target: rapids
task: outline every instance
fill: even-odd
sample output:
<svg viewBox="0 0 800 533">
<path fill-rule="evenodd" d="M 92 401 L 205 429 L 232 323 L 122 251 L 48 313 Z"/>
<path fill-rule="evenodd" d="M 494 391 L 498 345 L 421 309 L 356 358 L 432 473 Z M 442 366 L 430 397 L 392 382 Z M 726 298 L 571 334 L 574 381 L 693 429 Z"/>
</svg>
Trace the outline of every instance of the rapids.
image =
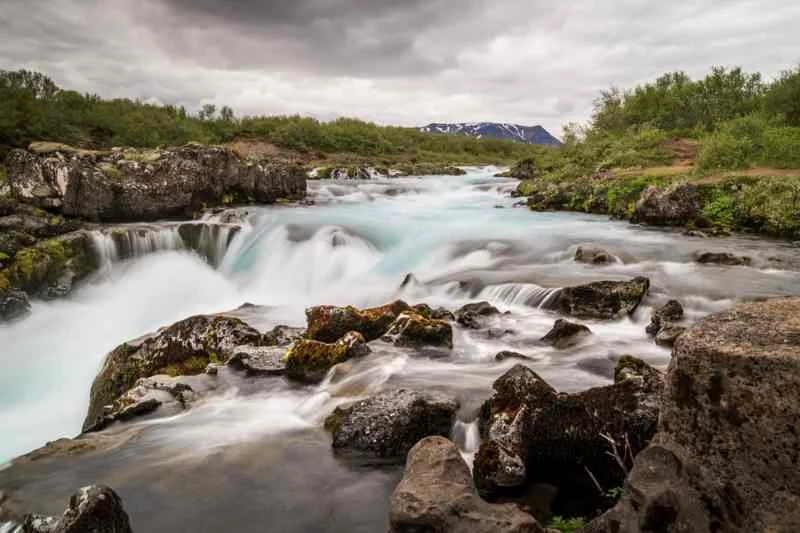
<svg viewBox="0 0 800 533">
<path fill-rule="evenodd" d="M 317 205 L 304 207 L 246 207 L 224 213 L 225 222 L 241 220 L 241 231 L 211 230 L 203 239 L 203 253 L 186 250 L 172 222 L 137 228 L 124 246 L 107 232 L 95 232 L 94 241 L 103 268 L 65 300 L 34 303 L 30 318 L 0 328 L 0 463 L 54 439 L 78 434 L 88 402 L 89 387 L 107 352 L 115 346 L 193 314 L 229 311 L 248 301 L 259 306 L 239 311 L 255 326 L 264 330 L 277 324 L 304 325 L 304 308 L 319 304 L 379 305 L 396 298 L 454 308 L 471 301 L 488 300 L 510 314 L 497 317 L 490 332 L 455 329 L 453 356 L 443 360 L 425 359 L 378 343 L 372 355 L 357 363 L 345 379 L 329 379 L 316 387 L 294 387 L 279 379 L 245 380 L 231 372 L 221 372 L 220 394 L 180 415 L 133 424 L 124 430 L 136 434 L 125 446 L 78 462 L 36 467 L 22 479 L 6 479 L 52 513 L 60 512 L 73 489 L 95 480 L 110 484 L 121 493 L 135 530 L 260 531 L 236 505 L 276 521 L 275 531 L 385 531 L 387 499 L 399 474 L 398 468 L 334 459 L 320 425 L 335 405 L 389 385 L 451 390 L 459 395 L 463 406 L 452 435 L 469 460 L 479 442 L 475 413 L 494 380 L 516 362 L 495 362 L 495 353 L 510 349 L 533 357 L 532 367 L 559 390 L 574 391 L 608 383 L 612 358 L 629 352 L 662 367 L 669 361 L 669 351 L 654 344 L 644 331 L 652 307 L 672 298 L 680 299 L 692 320 L 741 300 L 800 293 L 800 249 L 789 243 L 742 237 L 700 239 L 582 214 L 529 212 L 508 195 L 517 182 L 492 176 L 496 169 L 472 169 L 467 176 L 309 182 L 309 195 Z M 623 279 L 645 274 L 652 280 L 651 295 L 631 319 L 605 323 L 585 321 L 595 334 L 579 347 L 558 351 L 537 343 L 557 318 L 544 308 L 559 287 L 601 279 Z M 692 255 L 699 250 L 728 251 L 753 257 L 753 267 L 720 267 L 694 264 Z M 604 267 L 574 262 L 576 247 L 589 244 L 603 247 L 623 260 Z M 176 495 L 187 483 L 197 487 L 197 495 Z M 218 224 L 220 214 L 203 221 Z M 217 517 L 226 504 L 233 508 Z"/>
</svg>

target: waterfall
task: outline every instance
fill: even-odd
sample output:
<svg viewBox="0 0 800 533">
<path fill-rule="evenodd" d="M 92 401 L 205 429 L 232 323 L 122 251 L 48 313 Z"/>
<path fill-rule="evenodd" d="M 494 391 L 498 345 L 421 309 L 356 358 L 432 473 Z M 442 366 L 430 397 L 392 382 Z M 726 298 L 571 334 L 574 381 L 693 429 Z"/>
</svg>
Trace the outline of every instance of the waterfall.
<svg viewBox="0 0 800 533">
<path fill-rule="evenodd" d="M 559 293 L 561 289 L 547 288 L 541 287 L 537 285 L 528 283 L 507 283 L 505 284 L 493 285 L 485 287 L 478 296 L 493 302 L 509 304 L 523 305 L 531 307 L 542 308 L 547 308 Z"/>
<path fill-rule="evenodd" d="M 453 440 L 462 452 L 471 454 L 477 452 L 480 444 L 480 437 L 478 420 L 476 419 L 470 422 L 466 422 L 459 420 L 456 421 L 453 428 Z"/>
<path fill-rule="evenodd" d="M 4 522 L 0 524 L 0 533 L 22 533 L 23 531 L 22 527 L 16 523 L 10 522 Z"/>
</svg>

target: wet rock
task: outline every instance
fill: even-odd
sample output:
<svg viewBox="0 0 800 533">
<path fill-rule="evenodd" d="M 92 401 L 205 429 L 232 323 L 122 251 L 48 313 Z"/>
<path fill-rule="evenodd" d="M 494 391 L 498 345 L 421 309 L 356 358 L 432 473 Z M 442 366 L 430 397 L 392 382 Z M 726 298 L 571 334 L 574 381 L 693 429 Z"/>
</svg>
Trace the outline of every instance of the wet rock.
<svg viewBox="0 0 800 533">
<path fill-rule="evenodd" d="M 702 227 L 706 226 L 707 222 L 703 216 L 703 202 L 701 193 L 696 185 L 685 183 L 677 183 L 663 188 L 651 185 L 643 192 L 636 204 L 632 221 L 647 224 L 663 226 L 682 226 L 692 224 Z"/>
<path fill-rule="evenodd" d="M 432 319 L 453 321 L 455 318 L 454 314 L 445 308 L 444 307 L 432 308 L 428 305 L 423 303 L 415 305 L 411 308 L 414 312 L 426 318 Z"/>
<path fill-rule="evenodd" d="M 483 326 L 485 318 L 491 316 L 499 314 L 499 310 L 488 302 L 483 301 L 465 305 L 455 312 L 455 316 L 458 323 L 466 328 L 475 329 L 479 329 Z"/>
<path fill-rule="evenodd" d="M 800 298 L 792 297 L 738 305 L 731 310 L 706 317 L 687 330 L 676 342 L 668 371 L 657 434 L 651 446 L 638 455 L 624 486 L 623 495 L 616 507 L 588 525 L 586 531 L 593 533 L 668 531 L 703 533 L 726 531 L 796 531 L 800 525 L 800 478 L 797 474 L 797 420 L 800 415 L 800 402 L 795 391 L 800 390 Z"/>
<path fill-rule="evenodd" d="M 615 256 L 602 248 L 578 246 L 575 255 L 575 261 L 590 264 L 607 264 L 616 262 Z"/>
<path fill-rule="evenodd" d="M 683 319 L 684 313 L 683 306 L 676 300 L 669 300 L 665 305 L 653 311 L 650 323 L 646 328 L 646 333 L 654 336 L 658 334 L 662 327 L 670 323 L 677 322 Z"/>
<path fill-rule="evenodd" d="M 591 330 L 585 325 L 575 323 L 562 319 L 557 319 L 554 324 L 551 330 L 543 337 L 540 340 L 558 349 L 565 349 L 573 346 L 581 342 L 582 340 L 591 335 Z"/>
<path fill-rule="evenodd" d="M 339 407 L 326 419 L 325 426 L 333 435 L 333 448 L 379 457 L 395 458 L 404 457 L 417 441 L 428 436 L 449 436 L 459 403 L 453 397 L 435 392 L 418 392 L 404 389 L 386 391 L 376 396 L 343 407 Z"/>
<path fill-rule="evenodd" d="M 620 318 L 633 313 L 649 290 L 650 280 L 644 277 L 637 277 L 629 281 L 599 281 L 577 286 L 562 288 L 549 306 L 562 314 L 580 318 L 609 319 Z"/>
<path fill-rule="evenodd" d="M 705 232 L 693 229 L 688 229 L 683 232 L 684 236 L 700 238 L 708 238 L 708 234 Z"/>
<path fill-rule="evenodd" d="M 318 306 L 307 309 L 306 314 L 308 326 L 307 337 L 314 340 L 330 343 L 336 341 L 350 331 L 358 331 L 368 342 L 380 338 L 399 315 L 410 308 L 405 302 L 398 300 L 389 304 L 375 308 L 360 310 L 354 307 Z"/>
<path fill-rule="evenodd" d="M 26 516 L 23 526 L 23 533 L 132 533 L 128 516 L 122 506 L 122 502 L 118 495 L 109 487 L 97 485 L 92 485 L 80 489 L 70 498 L 69 507 L 60 518 L 45 517 L 41 515 L 33 514 Z"/>
<path fill-rule="evenodd" d="M 172 376 L 202 374 L 209 363 L 227 361 L 235 347 L 243 345 L 261 345 L 262 337 L 259 332 L 238 319 L 225 316 L 209 316 L 201 315 L 188 318 L 162 329 L 146 339 L 120 345 L 107 355 L 102 369 L 95 379 L 91 389 L 89 409 L 83 425 L 83 431 L 90 431 L 104 426 L 106 408 L 134 386 L 139 379 L 162 374 Z"/>
<path fill-rule="evenodd" d="M 519 353 L 511 351 L 501 351 L 495 355 L 495 361 L 504 361 L 510 359 L 515 359 L 531 361 L 535 360 L 535 358 Z"/>
<path fill-rule="evenodd" d="M 590 357 L 577 362 L 575 367 L 585 372 L 611 379 L 613 378 L 615 363 L 610 357 Z"/>
<path fill-rule="evenodd" d="M 286 350 L 284 345 L 280 346 L 240 346 L 235 348 L 232 355 L 229 359 L 227 364 L 232 368 L 245 372 L 249 376 L 280 376 L 286 373 L 286 364 L 284 357 Z"/>
<path fill-rule="evenodd" d="M 611 489 L 622 484 L 625 472 L 610 454 L 616 449 L 624 461 L 646 446 L 655 431 L 658 415 L 658 401 L 663 382 L 658 372 L 639 360 L 624 358 L 617 367 L 617 383 L 575 394 L 559 394 L 530 369 L 518 365 L 495 382 L 493 395 L 481 411 L 482 430 L 486 437 L 475 457 L 474 466 L 475 483 L 481 495 L 490 500 L 505 499 L 519 494 L 532 485 L 546 483 L 559 489 L 553 511 L 564 516 L 584 516 L 605 503 L 594 482 Z"/>
<path fill-rule="evenodd" d="M 655 342 L 660 345 L 670 347 L 674 344 L 677 339 L 686 329 L 686 327 L 670 323 L 663 326 L 655 336 Z"/>
<path fill-rule="evenodd" d="M 733 266 L 749 266 L 753 260 L 749 257 L 745 256 L 739 256 L 726 252 L 705 252 L 697 254 L 696 258 L 696 262 L 703 264 L 711 264 Z"/>
<path fill-rule="evenodd" d="M 542 533 L 543 529 L 530 515 L 511 504 L 491 504 L 484 501 L 476 494 L 468 467 L 462 458 L 457 447 L 450 441 L 442 437 L 429 437 L 417 443 L 409 453 L 403 477 L 392 495 L 389 517 L 391 533 L 418 533 L 422 532 L 439 533 Z"/>
<path fill-rule="evenodd" d="M 361 333 L 352 330 L 334 343 L 326 343 L 310 339 L 298 339 L 286 353 L 284 359 L 286 366 L 286 373 L 289 378 L 299 382 L 314 383 L 321 381 L 333 366 L 353 358 L 363 356 L 370 352 L 365 340 Z"/>
<path fill-rule="evenodd" d="M 25 317 L 30 313 L 30 303 L 25 292 L 14 290 L 7 290 L 0 289 L 0 322 L 11 321 Z"/>
<path fill-rule="evenodd" d="M 415 313 L 404 312 L 392 324 L 382 339 L 397 346 L 408 347 L 439 347 L 451 349 L 453 345 L 451 324 L 443 320 L 429 319 Z"/>
<path fill-rule="evenodd" d="M 306 175 L 298 164 L 266 159 L 242 159 L 227 147 L 191 145 L 165 150 L 116 150 L 109 152 L 90 152 L 61 146 L 45 151 L 12 150 L 8 157 L 8 179 L 14 196 L 18 199 L 41 207 L 60 210 L 65 215 L 100 221 L 135 221 L 154 220 L 172 217 L 189 217 L 204 206 L 223 205 L 242 201 L 272 203 L 281 198 L 300 199 L 306 194 Z"/>
<path fill-rule="evenodd" d="M 278 325 L 264 335 L 263 340 L 263 344 L 269 346 L 287 346 L 293 342 L 294 342 L 304 336 L 305 331 L 303 328 L 293 327 L 282 325 Z"/>
</svg>

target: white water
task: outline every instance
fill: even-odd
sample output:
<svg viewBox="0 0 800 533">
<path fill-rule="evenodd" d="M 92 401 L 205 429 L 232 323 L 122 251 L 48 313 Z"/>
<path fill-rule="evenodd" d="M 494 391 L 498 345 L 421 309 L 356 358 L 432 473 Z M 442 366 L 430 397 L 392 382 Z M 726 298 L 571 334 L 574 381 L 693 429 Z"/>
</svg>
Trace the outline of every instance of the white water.
<svg viewBox="0 0 800 533">
<path fill-rule="evenodd" d="M 436 361 L 380 348 L 344 376 L 334 376 L 317 388 L 291 389 L 266 379 L 255 392 L 232 385 L 226 393 L 180 416 L 151 423 L 150 441 L 186 452 L 214 449 L 272 434 L 321 425 L 324 414 L 340 402 L 378 390 L 381 386 L 442 387 L 467 395 L 484 392 L 514 361 L 495 363 L 493 355 L 502 350 L 520 351 L 535 358 L 534 369 L 560 390 L 577 390 L 608 382 L 590 369 L 622 353 L 632 353 L 660 365 L 668 362 L 668 352 L 654 345 L 644 332 L 650 306 L 673 296 L 683 302 L 691 319 L 728 307 L 737 299 L 796 293 L 800 284 L 798 272 L 770 268 L 712 267 L 693 264 L 692 253 L 699 249 L 725 249 L 754 256 L 758 266 L 777 253 L 797 260 L 800 250 L 780 244 L 743 239 L 699 240 L 586 215 L 511 210 L 513 181 L 491 177 L 489 171 L 475 171 L 464 177 L 414 178 L 341 183 L 319 182 L 310 184 L 318 205 L 310 208 L 249 208 L 243 229 L 231 237 L 228 229 L 207 234 L 200 254 L 186 250 L 173 224 L 128 234 L 125 255 L 107 233 L 94 235 L 105 268 L 66 300 L 34 304 L 33 315 L 25 321 L 0 327 L 0 462 L 44 444 L 48 440 L 78 433 L 87 404 L 89 387 L 106 353 L 121 343 L 193 314 L 219 312 L 250 302 L 270 307 L 258 317 L 259 327 L 280 323 L 304 325 L 304 307 L 319 304 L 379 305 L 397 297 L 452 308 L 485 298 L 512 315 L 497 317 L 491 326 L 501 334 L 456 330 L 452 357 Z M 543 308 L 559 286 L 601 279 L 623 279 L 638 275 L 650 276 L 653 296 L 631 320 L 588 324 L 596 334 L 582 346 L 558 352 L 536 344 L 557 318 Z M 572 259 L 576 246 L 595 243 L 631 260 L 603 267 L 576 264 Z M 455 427 L 465 453 L 475 451 L 477 426 Z M 416 279 L 400 289 L 407 273 L 413 273 Z"/>
</svg>

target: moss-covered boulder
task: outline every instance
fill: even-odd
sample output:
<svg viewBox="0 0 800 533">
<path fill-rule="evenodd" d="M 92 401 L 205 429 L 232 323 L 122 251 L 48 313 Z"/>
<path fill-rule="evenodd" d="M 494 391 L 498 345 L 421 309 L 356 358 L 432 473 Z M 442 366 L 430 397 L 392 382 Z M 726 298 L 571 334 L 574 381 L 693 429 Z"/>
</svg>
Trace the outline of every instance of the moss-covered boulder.
<svg viewBox="0 0 800 533">
<path fill-rule="evenodd" d="M 394 321 L 383 336 L 382 339 L 397 346 L 408 347 L 421 347 L 430 346 L 450 349 L 453 345 L 452 334 L 452 327 L 448 321 L 426 318 L 419 314 L 411 312 L 404 312 Z"/>
<path fill-rule="evenodd" d="M 550 308 L 563 314 L 579 318 L 608 319 L 620 318 L 632 314 L 636 309 L 649 290 L 650 283 L 648 278 L 642 277 L 637 277 L 629 281 L 599 281 L 581 285 L 563 288 L 550 304 Z"/>
<path fill-rule="evenodd" d="M 694 225 L 701 227 L 709 225 L 703 215 L 704 200 L 700 188 L 696 185 L 688 183 L 677 183 L 664 188 L 653 185 L 644 190 L 636 203 L 635 212 L 632 218 L 634 222 L 663 226 L 677 226 Z"/>
<path fill-rule="evenodd" d="M 236 347 L 244 345 L 261 345 L 263 335 L 239 319 L 226 316 L 209 316 L 201 315 L 188 318 L 162 329 L 145 339 L 120 345 L 107 355 L 102 369 L 92 384 L 89 409 L 83 425 L 84 432 L 101 428 L 107 423 L 106 414 L 110 405 L 133 387 L 139 379 L 160 374 L 172 376 L 202 374 L 209 363 L 225 363 Z"/>
<path fill-rule="evenodd" d="M 335 342 L 350 331 L 357 331 L 369 342 L 382 336 L 399 315 L 410 308 L 405 302 L 398 300 L 391 303 L 378 307 L 360 310 L 352 306 L 343 307 L 329 306 L 318 306 L 307 309 L 306 314 L 308 327 L 306 336 L 310 339 L 326 343 Z"/>
<path fill-rule="evenodd" d="M 327 343 L 311 339 L 298 339 L 285 354 L 284 359 L 286 366 L 286 374 L 290 379 L 306 383 L 314 383 L 322 381 L 327 373 L 333 366 L 353 358 L 365 355 L 370 351 L 362 334 L 356 331 L 352 331 L 343 335 L 340 339 L 333 343 Z"/>
</svg>

